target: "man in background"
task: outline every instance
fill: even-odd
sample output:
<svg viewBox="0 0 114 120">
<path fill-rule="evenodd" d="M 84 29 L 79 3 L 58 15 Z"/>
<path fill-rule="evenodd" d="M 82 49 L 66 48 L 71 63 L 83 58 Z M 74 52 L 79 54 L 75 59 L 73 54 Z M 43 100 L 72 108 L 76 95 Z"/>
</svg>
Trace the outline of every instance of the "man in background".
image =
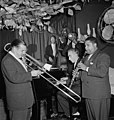
<svg viewBox="0 0 114 120">
<path fill-rule="evenodd" d="M 50 44 L 46 46 L 48 47 L 45 48 L 45 53 L 44 57 L 46 58 L 47 62 L 47 63 L 52 65 L 52 67 L 57 67 L 58 54 L 58 50 L 56 41 L 56 37 L 55 36 L 51 36 L 50 40 Z"/>
</svg>

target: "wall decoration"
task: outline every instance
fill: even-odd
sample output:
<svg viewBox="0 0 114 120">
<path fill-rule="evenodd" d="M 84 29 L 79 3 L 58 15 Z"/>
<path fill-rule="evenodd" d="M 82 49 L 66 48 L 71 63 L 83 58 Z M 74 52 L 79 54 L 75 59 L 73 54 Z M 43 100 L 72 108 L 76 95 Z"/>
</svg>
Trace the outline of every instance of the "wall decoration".
<svg viewBox="0 0 114 120">
<path fill-rule="evenodd" d="M 56 2 L 53 0 L 18 0 L 0 0 L 0 29 L 11 29 L 9 30 L 19 29 L 20 32 L 20 36 L 22 31 L 26 31 L 29 30 L 30 32 L 44 29 L 45 26 L 49 26 L 50 25 L 50 21 L 51 17 L 60 13 L 64 13 L 64 9 L 67 8 L 70 10 L 72 8 L 76 10 L 81 10 L 82 4 L 82 2 L 78 2 L 78 0 L 64 0 L 56 1 Z M 72 11 L 70 11 L 71 15 L 73 15 Z"/>
<path fill-rule="evenodd" d="M 101 15 L 98 22 L 98 32 L 100 36 L 104 41 L 109 43 L 114 44 L 114 1 L 112 1 L 112 5 L 106 9 L 104 11 Z"/>
</svg>

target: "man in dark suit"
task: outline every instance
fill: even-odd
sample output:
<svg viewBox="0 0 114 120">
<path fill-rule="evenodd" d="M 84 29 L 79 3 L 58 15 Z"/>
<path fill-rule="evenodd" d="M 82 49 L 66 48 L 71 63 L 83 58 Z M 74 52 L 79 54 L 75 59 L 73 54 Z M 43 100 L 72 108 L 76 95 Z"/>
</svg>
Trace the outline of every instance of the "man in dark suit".
<svg viewBox="0 0 114 120">
<path fill-rule="evenodd" d="M 85 47 L 86 51 L 89 55 L 85 57 L 83 63 L 81 61 L 78 65 L 78 69 L 81 69 L 82 71 L 81 75 L 82 85 L 82 97 L 85 98 L 87 114 L 88 118 L 88 120 L 108 120 L 110 107 L 110 102 L 111 92 L 109 80 L 109 74 L 110 58 L 107 54 L 102 52 L 98 47 L 97 39 L 93 37 L 88 37 L 85 41 Z"/>
<path fill-rule="evenodd" d="M 69 33 L 68 35 L 68 39 L 67 43 L 62 52 L 62 55 L 66 57 L 67 61 L 67 65 L 68 69 L 67 71 L 70 76 L 71 76 L 72 71 L 73 67 L 73 65 L 71 61 L 69 61 L 68 56 L 68 50 L 72 48 L 77 49 L 78 49 L 79 53 L 79 56 L 81 60 L 85 52 L 85 44 L 83 42 L 79 41 L 77 41 L 78 37 L 77 33 Z"/>
<path fill-rule="evenodd" d="M 74 49 L 72 48 L 68 50 L 68 55 L 69 59 L 74 65 L 74 70 L 72 72 L 72 79 L 73 80 L 69 79 L 66 81 L 66 85 L 77 94 L 80 95 L 81 93 L 81 86 L 80 79 L 78 78 L 79 77 L 74 74 L 79 72 L 76 71 L 77 64 L 80 60 L 79 54 L 79 50 L 78 49 Z M 58 101 L 58 112 L 64 112 L 64 113 L 67 117 L 70 116 L 70 108 L 69 104 L 70 106 L 69 101 L 70 101 L 68 97 L 60 91 L 60 93 L 59 91 L 57 95 Z M 76 104 L 75 104 L 73 108 L 73 110 L 72 114 L 77 113 L 77 115 L 79 115 L 78 108 Z M 69 91 L 69 95 L 72 95 L 70 96 L 75 97 L 75 95 L 70 92 Z"/>
<path fill-rule="evenodd" d="M 6 90 L 6 94 L 7 106 L 8 107 L 10 120 L 30 120 L 32 108 L 32 106 L 34 102 L 34 97 L 31 83 L 32 79 L 32 76 L 37 76 L 41 74 L 42 72 L 39 70 L 33 70 L 30 72 L 29 73 L 25 65 L 21 59 L 24 58 L 25 55 L 27 50 L 26 46 L 24 42 L 18 39 L 15 39 L 11 44 L 11 49 L 3 59 L 2 58 L 1 67 L 5 83 Z"/>
</svg>

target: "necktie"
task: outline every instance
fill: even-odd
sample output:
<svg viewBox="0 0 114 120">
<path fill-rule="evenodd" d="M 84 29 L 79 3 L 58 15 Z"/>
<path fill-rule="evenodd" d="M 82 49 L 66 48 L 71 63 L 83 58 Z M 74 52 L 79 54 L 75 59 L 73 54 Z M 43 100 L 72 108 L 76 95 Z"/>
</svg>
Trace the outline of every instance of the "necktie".
<svg viewBox="0 0 114 120">
<path fill-rule="evenodd" d="M 90 60 L 90 59 L 93 54 L 91 54 L 88 56 L 88 60 Z"/>
</svg>

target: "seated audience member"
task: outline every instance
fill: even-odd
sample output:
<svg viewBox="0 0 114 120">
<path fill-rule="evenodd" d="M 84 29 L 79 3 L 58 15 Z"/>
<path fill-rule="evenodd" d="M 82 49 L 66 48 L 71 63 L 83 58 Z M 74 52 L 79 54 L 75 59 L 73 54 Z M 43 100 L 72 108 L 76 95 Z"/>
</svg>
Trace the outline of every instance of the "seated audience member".
<svg viewBox="0 0 114 120">
<path fill-rule="evenodd" d="M 77 65 L 80 60 L 79 54 L 79 50 L 77 49 L 70 49 L 68 50 L 68 54 L 69 60 L 73 63 L 74 67 L 74 70 L 72 72 L 72 77 L 75 77 L 75 78 L 72 85 L 71 84 L 71 79 L 68 79 L 67 83 L 66 83 L 68 87 L 70 86 L 73 91 L 79 95 L 81 94 L 81 87 L 80 78 L 79 80 L 78 76 L 74 76 L 76 75 L 75 72 L 76 74 L 76 69 Z M 64 94 L 63 92 L 59 91 L 57 95 L 58 103 L 58 112 L 64 112 L 64 113 L 67 117 L 71 115 L 70 114 L 69 108 L 70 110 L 69 101 L 69 97 Z M 74 108 L 73 110 L 73 114 L 76 113 L 80 114 L 78 112 L 78 107 L 76 103 L 73 108 Z M 69 92 L 69 96 L 70 94 L 73 98 L 74 95 L 73 94 Z"/>
<path fill-rule="evenodd" d="M 44 57 L 46 58 L 47 62 L 47 63 L 52 65 L 52 67 L 57 67 L 58 51 L 56 40 L 56 37 L 55 36 L 51 36 L 50 43 L 51 44 L 47 45 L 47 47 L 45 49 L 45 53 Z"/>
</svg>

